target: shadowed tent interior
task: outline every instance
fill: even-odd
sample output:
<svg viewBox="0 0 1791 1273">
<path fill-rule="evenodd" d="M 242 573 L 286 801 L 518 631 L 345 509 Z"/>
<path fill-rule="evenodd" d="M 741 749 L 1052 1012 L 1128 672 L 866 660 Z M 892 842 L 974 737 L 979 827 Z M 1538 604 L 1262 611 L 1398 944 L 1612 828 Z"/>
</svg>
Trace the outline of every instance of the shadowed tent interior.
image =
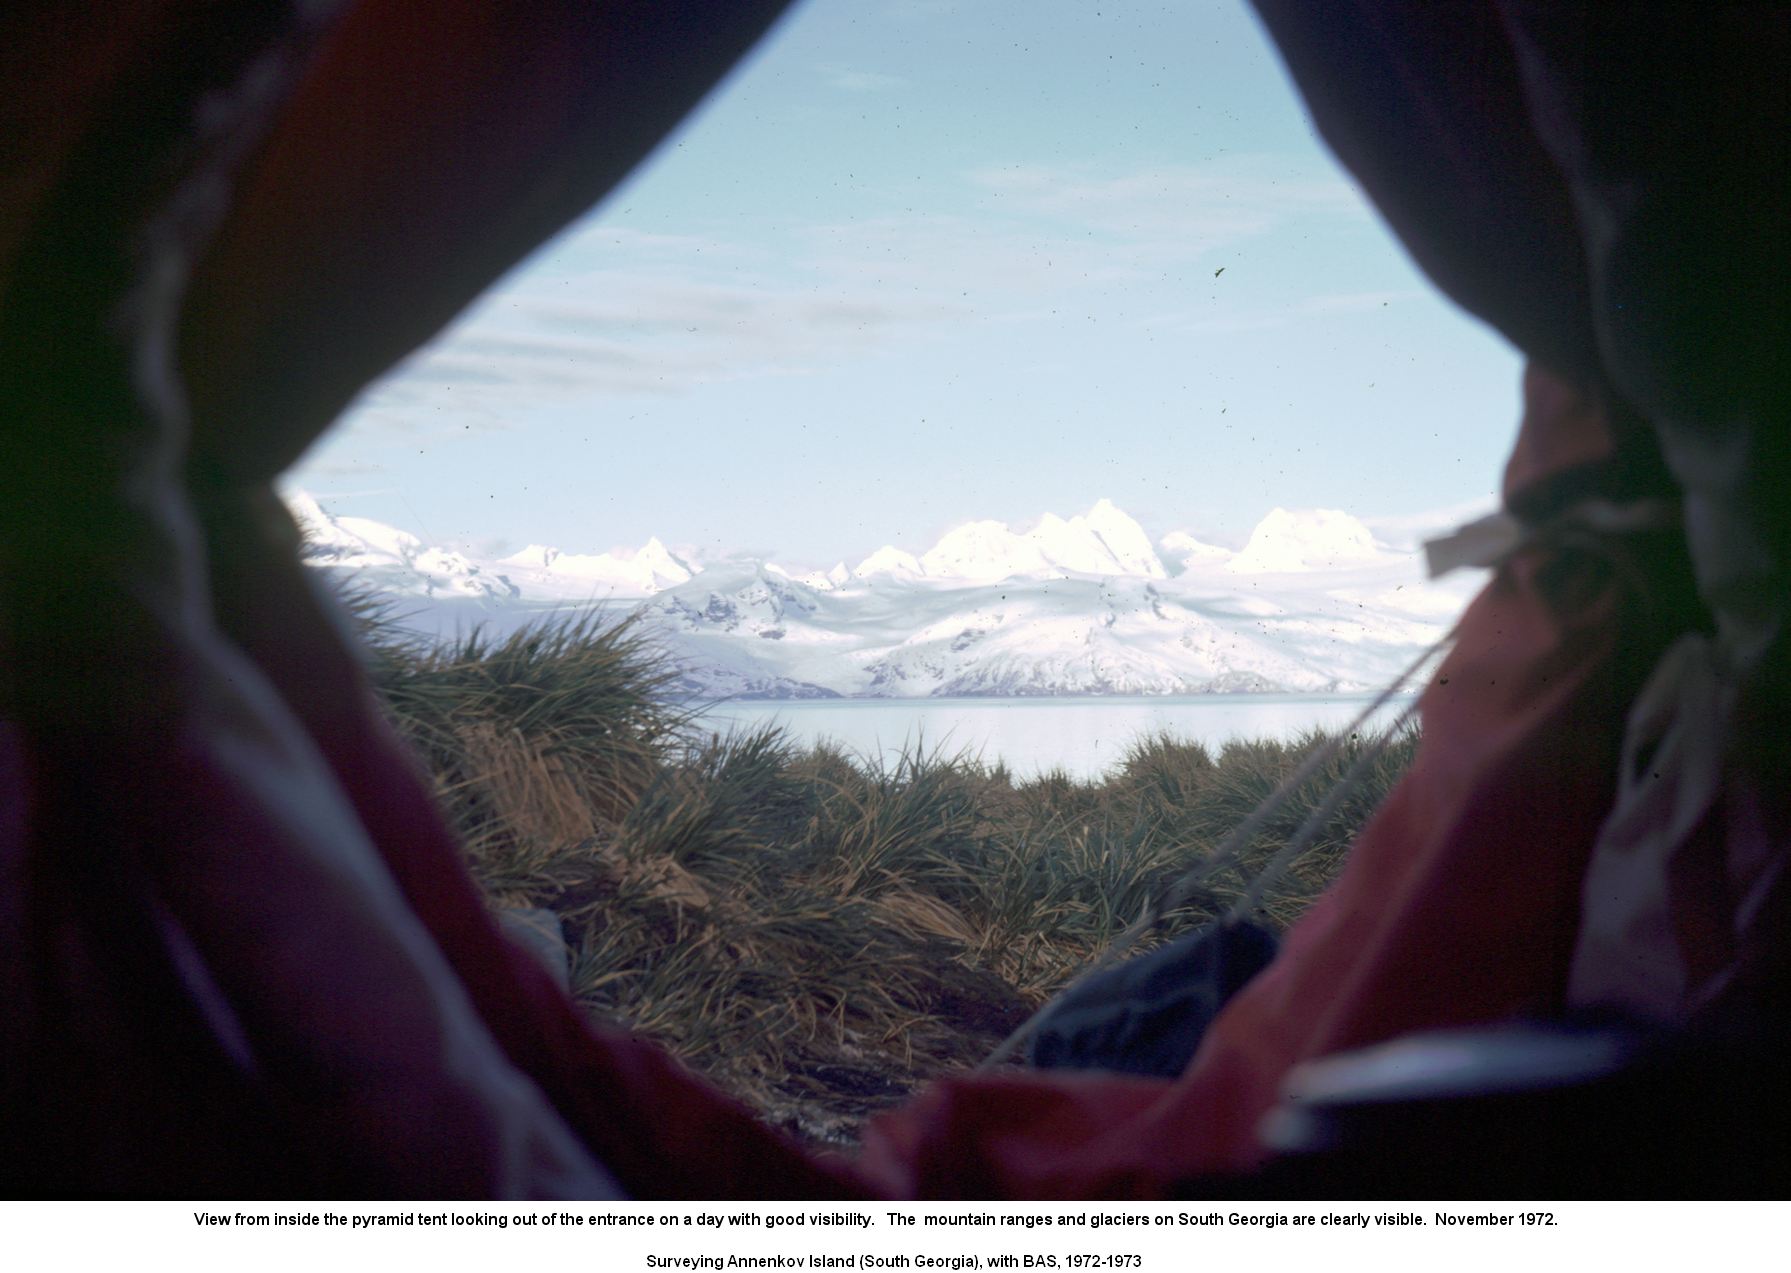
<svg viewBox="0 0 1791 1273">
<path fill-rule="evenodd" d="M 314 1196 L 1134 1196 L 1245 1188 L 1270 1156 L 1255 1130 L 1296 1064 L 1426 1030 L 1615 1008 L 1666 1030 L 1664 1057 L 1610 1084 L 1551 1091 L 1547 1122 L 1456 1104 L 1463 1136 L 1525 1153 L 1559 1175 L 1769 1192 L 1788 1101 L 1760 1072 L 1784 1036 L 1785 785 L 1786 423 L 1787 11 L 1742 5 L 1671 24 L 1646 10 L 1522 3 L 1258 5 L 1326 136 L 1437 283 L 1534 359 L 1505 498 L 1533 532 L 1499 567 L 1424 701 L 1424 745 L 1333 889 L 1217 1021 L 1189 1069 L 1174 1081 L 1001 1073 L 945 1081 L 874 1129 L 860 1162 L 811 1157 L 638 1042 L 586 1022 L 537 963 L 497 932 L 417 769 L 377 709 L 346 625 L 308 577 L 272 482 L 364 387 L 623 177 L 778 16 L 780 2 L 198 3 L 126 6 L 25 3 L 0 14 L 0 432 L 0 1109 L 9 1193 Z M 1280 1189 L 1439 1178 L 1437 1117 L 1423 1131 L 1382 1120 L 1359 1152 L 1278 1180 Z M 1588 535 L 1586 507 L 1681 500 L 1686 529 Z M 1647 1153 L 1621 1134 L 1587 1149 L 1584 1133 L 1665 1092 L 1678 1104 Z M 1501 1151 L 1450 1179 L 1494 1193 L 1513 1157 Z"/>
</svg>

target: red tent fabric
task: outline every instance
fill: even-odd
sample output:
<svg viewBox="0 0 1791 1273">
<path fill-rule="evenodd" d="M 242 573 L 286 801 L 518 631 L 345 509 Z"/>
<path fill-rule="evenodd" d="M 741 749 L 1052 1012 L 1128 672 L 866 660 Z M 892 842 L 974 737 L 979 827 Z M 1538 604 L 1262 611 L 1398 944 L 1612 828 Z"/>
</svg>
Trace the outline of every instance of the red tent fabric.
<svg viewBox="0 0 1791 1273">
<path fill-rule="evenodd" d="M 782 6 L 685 3 L 215 5 L 170 1 L 130 9 L 12 6 L 0 20 L 6 220 L 0 224 L 0 380 L 7 440 L 0 606 L 4 677 L 3 1053 L 10 1192 L 458 1196 L 601 1195 L 618 1187 L 651 1194 L 834 1190 L 834 1177 L 706 1092 L 694 1119 L 632 1099 L 642 1086 L 694 1087 L 648 1049 L 596 1033 L 495 933 L 411 764 L 384 729 L 344 636 L 298 564 L 293 527 L 268 486 L 366 380 L 430 334 L 516 258 L 610 187 L 737 57 Z"/>
<path fill-rule="evenodd" d="M 1587 853 L 1610 802 L 1625 705 L 1680 617 L 1668 593 L 1640 596 L 1605 562 L 1557 544 L 1523 552 L 1504 565 L 1464 614 L 1457 643 L 1421 699 L 1422 738 L 1414 764 L 1355 843 L 1342 877 L 1289 932 L 1277 961 L 1242 990 L 1213 1024 L 1188 1070 L 1174 1083 L 1018 1075 L 946 1081 L 871 1131 L 865 1164 L 895 1193 L 925 1196 L 1163 1196 L 1197 1177 L 1252 1171 L 1265 1157 L 1255 1132 L 1293 1064 L 1413 1032 L 1562 1011 Z M 1552 500 L 1608 483 L 1614 436 L 1606 409 L 1557 378 L 1533 367 L 1526 378 L 1526 415 L 1507 485 L 1507 502 L 1531 505 L 1552 486 Z M 1649 562 L 1665 591 L 1673 588 L 1671 542 L 1656 546 Z"/>
<path fill-rule="evenodd" d="M 8 1193 L 491 1196 L 1155 1195 L 1260 1161 L 1252 1130 L 1290 1064 L 1415 1029 L 1561 1008 L 1571 993 L 1590 855 L 1606 852 L 1626 710 L 1671 640 L 1700 624 L 1671 533 L 1608 554 L 1547 538 L 1506 563 L 1466 617 L 1459 646 L 1424 698 L 1426 736 L 1416 767 L 1361 839 L 1346 876 L 1290 937 L 1284 956 L 1224 1014 L 1177 1083 L 1015 1074 L 943 1083 L 877 1128 L 857 1165 L 811 1158 L 641 1044 L 593 1027 L 493 928 L 409 759 L 382 724 L 349 642 L 299 565 L 294 530 L 270 486 L 362 386 L 435 331 L 512 262 L 611 188 L 775 18 L 778 1 L 236 3 L 149 0 L 129 7 L 15 4 L 0 17 L 0 432 L 0 1113 Z M 1699 581 L 1741 669 L 1739 777 L 1670 868 L 1675 952 L 1705 972 L 1771 965 L 1777 931 L 1733 916 L 1782 859 L 1783 801 L 1767 778 L 1779 676 L 1785 515 L 1761 421 L 1783 421 L 1783 295 L 1771 270 L 1719 272 L 1754 307 L 1745 319 L 1682 303 L 1708 290 L 1662 262 L 1661 228 L 1692 224 L 1702 263 L 1723 231 L 1745 259 L 1783 265 L 1775 230 L 1712 223 L 1777 191 L 1785 165 L 1761 137 L 1784 118 L 1782 90 L 1708 162 L 1652 114 L 1610 108 L 1623 67 L 1734 124 L 1751 100 L 1679 72 L 1646 18 L 1596 18 L 1582 6 L 1264 3 L 1259 5 L 1328 136 L 1438 283 L 1536 357 L 1506 499 L 1534 523 L 1582 498 L 1690 493 Z M 1726 20 L 1690 51 L 1705 69 L 1750 49 Z M 1710 214 L 1683 193 L 1687 174 L 1723 179 L 1732 212 Z"/>
</svg>

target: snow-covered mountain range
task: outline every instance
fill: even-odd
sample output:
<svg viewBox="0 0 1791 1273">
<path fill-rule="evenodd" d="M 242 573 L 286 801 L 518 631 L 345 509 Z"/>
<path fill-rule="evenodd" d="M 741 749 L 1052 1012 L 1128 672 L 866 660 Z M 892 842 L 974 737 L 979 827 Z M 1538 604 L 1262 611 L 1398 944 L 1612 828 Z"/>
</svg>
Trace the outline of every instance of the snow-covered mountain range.
<svg viewBox="0 0 1791 1273">
<path fill-rule="evenodd" d="M 1068 520 L 1051 514 L 1024 530 L 991 520 L 960 525 L 918 554 L 892 546 L 822 573 L 741 557 L 702 562 L 653 540 L 637 550 L 584 555 L 536 545 L 500 559 L 483 560 L 366 519 L 335 515 L 296 492 L 288 500 L 306 531 L 312 564 L 393 597 L 410 625 L 440 632 L 481 624 L 504 630 L 572 605 L 599 603 L 618 613 L 632 609 L 682 668 L 682 688 L 692 697 L 823 697 L 1364 691 L 1386 683 L 1452 620 L 1476 581 L 1426 582 L 1409 534 L 1377 537 L 1371 525 L 1340 511 L 1274 509 L 1235 552 L 1177 530 L 1154 542 L 1139 524 L 1106 499 Z"/>
</svg>

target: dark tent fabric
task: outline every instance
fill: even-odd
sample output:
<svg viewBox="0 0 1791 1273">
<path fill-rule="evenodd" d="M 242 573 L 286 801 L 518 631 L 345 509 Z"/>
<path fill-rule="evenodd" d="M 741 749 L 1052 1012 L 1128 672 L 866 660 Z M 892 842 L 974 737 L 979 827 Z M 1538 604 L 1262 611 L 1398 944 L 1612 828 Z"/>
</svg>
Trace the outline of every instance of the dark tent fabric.
<svg viewBox="0 0 1791 1273">
<path fill-rule="evenodd" d="M 622 1184 L 633 1193 L 834 1192 L 834 1177 L 706 1091 L 696 1119 L 630 1093 L 694 1086 L 654 1052 L 617 1036 L 598 1043 L 568 1002 L 494 931 L 412 766 L 381 722 L 351 651 L 298 564 L 293 527 L 268 487 L 366 381 L 430 334 L 517 258 L 612 186 L 764 29 L 779 3 L 197 4 L 10 7 L 0 22 L 6 220 L 0 228 L 0 340 L 6 445 L 0 648 L 4 653 L 4 1071 L 9 1193 L 600 1195 Z"/>
<path fill-rule="evenodd" d="M 1654 530 L 1618 548 L 1546 533 L 1499 566 L 1426 698 L 1418 762 L 1359 841 L 1344 879 L 1289 936 L 1282 957 L 1223 1012 L 1177 1081 L 1014 1074 L 944 1082 L 874 1130 L 857 1165 L 810 1157 L 643 1045 L 588 1025 L 540 969 L 496 932 L 412 764 L 384 724 L 330 605 L 310 584 L 271 484 L 366 383 L 427 338 L 510 265 L 611 188 L 767 28 L 782 3 L 621 0 L 69 5 L 26 2 L 0 12 L 0 604 L 0 1099 L 7 1193 L 457 1196 L 1155 1195 L 1263 1160 L 1255 1125 L 1298 1062 L 1417 1030 L 1614 1000 L 1673 1020 L 1782 1010 L 1784 795 L 1785 500 L 1785 11 L 1741 5 L 1671 30 L 1645 9 L 1560 4 L 1258 4 L 1327 137 L 1437 284 L 1534 358 L 1506 502 L 1536 526 L 1583 504 L 1685 495 L 1691 556 L 1716 632 L 1689 599 L 1679 536 Z"/>
<path fill-rule="evenodd" d="M 926 1196 L 1161 1197 L 1197 1178 L 1250 1172 L 1265 1159 L 1257 1127 L 1297 1063 L 1419 1031 L 1563 1012 L 1586 857 L 1612 797 L 1625 705 L 1672 632 L 1676 608 L 1638 593 L 1598 558 L 1568 547 L 1540 547 L 1508 561 L 1467 609 L 1457 642 L 1420 700 L 1424 734 L 1411 768 L 1359 836 L 1342 876 L 1290 931 L 1274 964 L 1237 994 L 1209 1028 L 1189 1068 L 1172 1083 L 996 1074 L 943 1081 L 870 1131 L 864 1165 L 895 1192 Z M 1605 409 L 1553 376 L 1531 371 L 1518 461 L 1507 475 L 1508 500 L 1534 505 L 1547 491 L 1610 484 L 1611 433 Z M 1647 566 L 1670 589 L 1675 572 L 1671 542 L 1645 548 Z"/>
<path fill-rule="evenodd" d="M 1597 984 L 1636 1007 L 1670 1013 L 1688 975 L 1661 938 L 1676 923 L 1663 904 L 1663 880 L 1702 873 L 1742 930 L 1730 933 L 1758 967 L 1782 958 L 1783 938 L 1768 917 L 1782 907 L 1783 854 L 1791 829 L 1784 785 L 1791 686 L 1784 612 L 1791 599 L 1791 350 L 1787 346 L 1791 226 L 1783 212 L 1791 195 L 1791 92 L 1781 71 L 1791 50 L 1791 10 L 1781 4 L 1713 5 L 1693 18 L 1643 7 L 1505 0 L 1485 5 L 1385 4 L 1354 0 L 1321 8 L 1264 0 L 1257 6 L 1311 104 L 1320 128 L 1438 284 L 1528 352 L 1615 401 L 1648 432 L 1622 448 L 1640 464 L 1663 464 L 1670 474 L 1707 619 L 1692 621 L 1640 693 L 1628 747 L 1633 755 L 1679 756 L 1684 763 L 1654 765 L 1656 793 L 1626 782 L 1588 878 L 1588 911 L 1581 961 L 1601 957 L 1655 967 L 1626 979 L 1575 973 L 1587 996 Z M 1677 820 L 1685 833 L 1641 848 L 1650 828 Z"/>
</svg>

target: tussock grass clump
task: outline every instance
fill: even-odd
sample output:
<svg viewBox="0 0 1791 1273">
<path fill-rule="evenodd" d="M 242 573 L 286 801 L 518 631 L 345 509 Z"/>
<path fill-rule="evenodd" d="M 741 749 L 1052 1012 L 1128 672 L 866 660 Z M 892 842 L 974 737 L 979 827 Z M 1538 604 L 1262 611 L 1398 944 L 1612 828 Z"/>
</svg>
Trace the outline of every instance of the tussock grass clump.
<svg viewBox="0 0 1791 1273">
<path fill-rule="evenodd" d="M 668 703 L 665 692 L 673 673 L 628 620 L 610 621 L 597 611 L 553 619 L 494 641 L 477 630 L 437 645 L 405 635 L 388 613 L 362 611 L 370 625 L 374 680 L 399 730 L 419 753 L 480 877 L 497 891 L 532 892 L 542 871 L 553 871 L 568 844 L 589 840 L 627 816 L 657 779 L 668 756 L 680 743 L 689 713 Z"/>
<path fill-rule="evenodd" d="M 1105 778 L 1084 782 L 1060 771 L 1022 780 L 973 756 L 920 747 L 890 764 L 853 757 L 833 747 L 800 748 L 777 729 L 711 734 L 665 695 L 673 673 L 629 621 L 590 616 L 553 622 L 495 641 L 475 633 L 438 646 L 404 640 L 378 615 L 372 621 L 375 679 L 398 726 L 426 761 L 476 874 L 497 907 L 547 907 L 559 916 L 571 950 L 573 994 L 595 1014 L 657 1040 L 773 1118 L 819 1139 L 850 1140 L 862 1118 L 941 1070 L 970 1065 L 1084 967 L 1176 877 L 1199 862 L 1326 738 L 1228 744 L 1218 752 L 1162 734 L 1139 739 Z M 1288 923 L 1333 876 L 1352 836 L 1410 759 L 1411 737 L 1395 740 L 1266 903 L 1271 922 Z M 1365 743 L 1350 741 L 1249 844 L 1241 869 L 1217 877 L 1156 939 L 1220 915 L 1326 794 Z"/>
</svg>

